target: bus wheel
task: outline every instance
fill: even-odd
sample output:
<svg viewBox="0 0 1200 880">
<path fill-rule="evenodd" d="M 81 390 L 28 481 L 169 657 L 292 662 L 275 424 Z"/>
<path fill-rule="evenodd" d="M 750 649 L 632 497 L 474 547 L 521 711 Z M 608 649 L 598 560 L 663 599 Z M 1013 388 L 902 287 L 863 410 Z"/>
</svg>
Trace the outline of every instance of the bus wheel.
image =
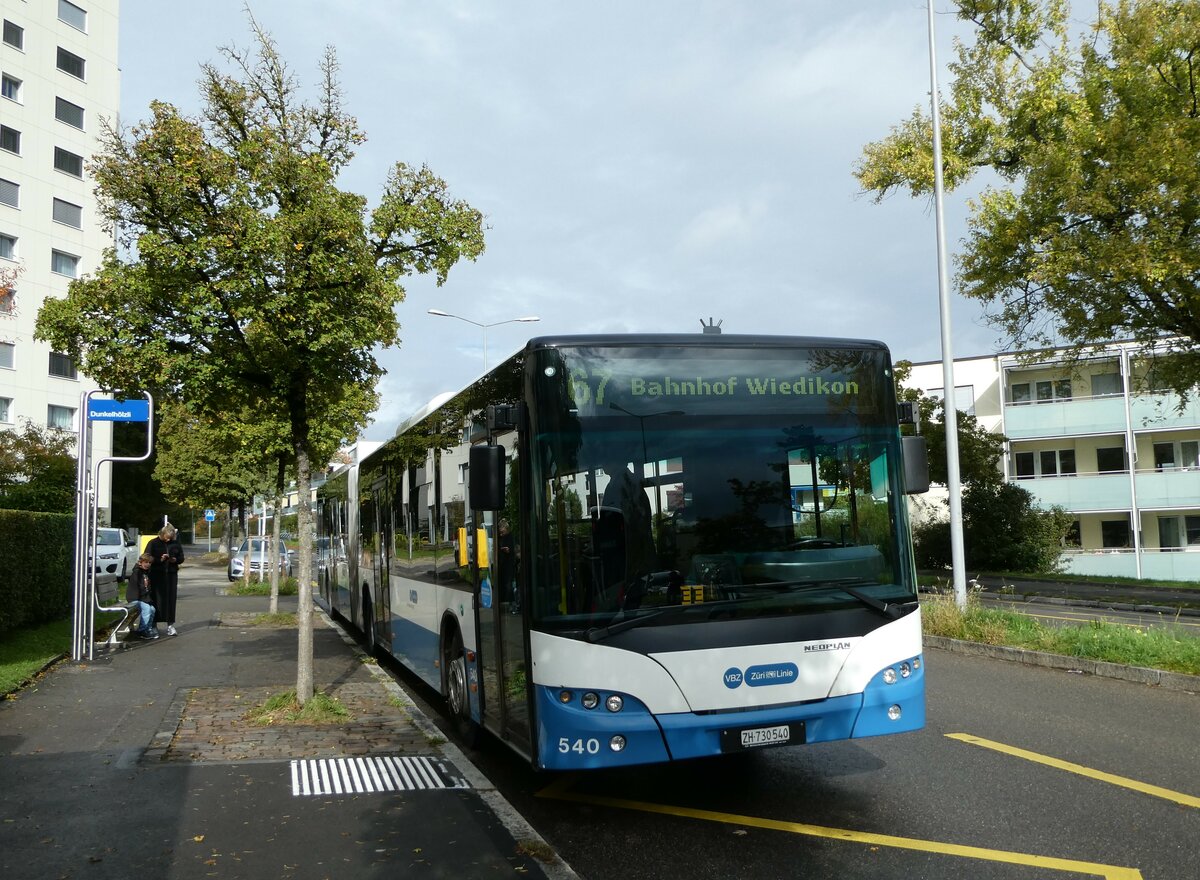
<svg viewBox="0 0 1200 880">
<path fill-rule="evenodd" d="M 460 634 L 456 630 L 450 640 L 445 654 L 444 663 L 446 671 L 446 695 L 448 710 L 458 736 L 467 747 L 475 747 L 478 737 L 480 727 L 471 719 L 466 658 Z"/>
</svg>

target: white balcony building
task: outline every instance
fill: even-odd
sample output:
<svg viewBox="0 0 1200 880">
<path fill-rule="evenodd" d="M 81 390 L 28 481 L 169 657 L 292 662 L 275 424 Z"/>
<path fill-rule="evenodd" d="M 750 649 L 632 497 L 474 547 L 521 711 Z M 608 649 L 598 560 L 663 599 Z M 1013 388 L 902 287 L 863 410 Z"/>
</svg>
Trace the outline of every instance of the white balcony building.
<svg viewBox="0 0 1200 880">
<path fill-rule="evenodd" d="M 976 416 L 982 427 L 1004 434 L 1008 438 L 1002 464 L 1005 480 L 1018 481 L 1043 506 L 1060 505 L 1077 516 L 1064 556 L 1064 570 L 1070 573 L 1175 580 L 1200 580 L 1200 400 L 1192 398 L 1182 408 L 1179 396 L 1157 386 L 1152 351 L 1133 343 L 1114 343 L 1068 372 L 1052 351 L 1037 360 L 1011 353 L 955 360 L 956 406 Z M 915 364 L 908 384 L 936 396 L 943 396 L 941 361 Z"/>
</svg>

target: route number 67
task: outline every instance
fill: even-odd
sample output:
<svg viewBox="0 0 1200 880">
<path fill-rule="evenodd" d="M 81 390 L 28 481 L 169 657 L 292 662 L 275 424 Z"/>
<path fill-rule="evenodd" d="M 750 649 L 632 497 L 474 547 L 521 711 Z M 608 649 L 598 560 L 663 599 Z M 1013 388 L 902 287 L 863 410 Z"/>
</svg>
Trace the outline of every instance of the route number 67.
<svg viewBox="0 0 1200 880">
<path fill-rule="evenodd" d="M 594 738 L 585 739 L 576 739 L 572 740 L 567 737 L 560 737 L 558 744 L 558 751 L 563 754 L 571 753 L 595 755 L 599 753 L 600 749 L 600 744 L 598 740 Z"/>
<path fill-rule="evenodd" d="M 594 399 L 593 403 L 593 388 L 586 369 L 582 367 L 577 367 L 571 371 L 568 381 L 568 389 L 577 406 L 586 406 L 591 405 L 604 406 L 605 391 L 611 376 L 599 372 L 590 378 L 595 381 Z"/>
</svg>

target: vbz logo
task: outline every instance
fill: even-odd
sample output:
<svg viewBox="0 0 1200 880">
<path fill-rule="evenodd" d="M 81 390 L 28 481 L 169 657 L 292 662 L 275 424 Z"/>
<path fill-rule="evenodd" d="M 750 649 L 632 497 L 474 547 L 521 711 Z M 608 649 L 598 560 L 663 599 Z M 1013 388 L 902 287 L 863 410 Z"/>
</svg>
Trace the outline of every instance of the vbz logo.
<svg viewBox="0 0 1200 880">
<path fill-rule="evenodd" d="M 724 673 L 723 678 L 725 686 L 730 689 L 735 689 L 743 683 L 743 672 L 737 668 L 730 668 Z"/>
</svg>

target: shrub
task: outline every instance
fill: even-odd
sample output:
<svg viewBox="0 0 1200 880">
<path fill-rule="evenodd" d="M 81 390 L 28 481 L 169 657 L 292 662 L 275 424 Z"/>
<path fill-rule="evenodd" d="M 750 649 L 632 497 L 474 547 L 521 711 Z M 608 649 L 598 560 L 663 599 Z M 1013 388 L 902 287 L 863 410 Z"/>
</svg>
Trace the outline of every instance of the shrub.
<svg viewBox="0 0 1200 880">
<path fill-rule="evenodd" d="M 0 579 L 0 634 L 17 627 L 62 619 L 70 615 L 73 587 L 74 515 L 0 509 L 0 570 L 5 573 Z"/>
</svg>

